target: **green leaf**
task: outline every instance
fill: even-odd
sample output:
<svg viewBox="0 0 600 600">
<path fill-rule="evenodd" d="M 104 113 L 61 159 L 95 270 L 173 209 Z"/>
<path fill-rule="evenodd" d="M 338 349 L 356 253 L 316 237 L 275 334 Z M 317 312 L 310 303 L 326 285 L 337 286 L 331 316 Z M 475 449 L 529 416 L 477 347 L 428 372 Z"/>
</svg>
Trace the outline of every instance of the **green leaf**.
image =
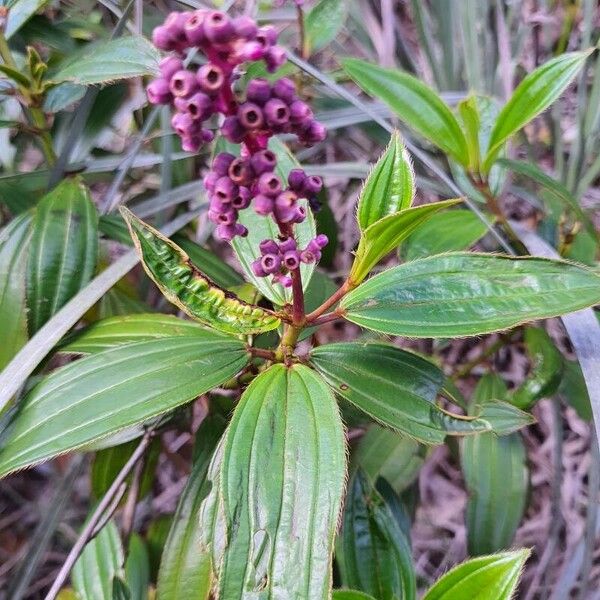
<svg viewBox="0 0 600 600">
<path fill-rule="evenodd" d="M 483 167 L 484 172 L 488 172 L 499 152 L 509 138 L 535 117 L 542 112 L 558 98 L 573 80 L 593 50 L 579 52 L 565 53 L 545 63 L 526 76 L 516 89 L 498 116 L 490 137 L 489 148 L 484 160 Z"/>
<path fill-rule="evenodd" d="M 26 278 L 27 257 L 31 236 L 31 214 L 23 213 L 15 218 L 0 233 L 0 338 L 2 342 L 0 346 L 0 371 L 7 365 L 17 352 L 27 341 Z"/>
<path fill-rule="evenodd" d="M 163 338 L 116 347 L 78 360 L 54 372 L 46 378 L 27 395 L 0 452 L 0 476 L 77 448 L 168 411 L 227 381 L 245 365 L 247 357 L 243 343 L 233 338 L 207 330 L 201 336 L 197 331 L 192 335 Z"/>
<path fill-rule="evenodd" d="M 371 424 L 353 452 L 353 465 L 362 469 L 371 481 L 376 481 L 378 477 L 384 478 L 392 487 L 396 493 L 400 494 L 415 481 L 428 453 L 427 447 L 412 438 L 376 424 Z"/>
<path fill-rule="evenodd" d="M 279 318 L 269 311 L 243 301 L 233 294 L 222 289 L 202 273 L 190 260 L 189 256 L 179 247 L 157 231 L 139 219 L 122 206 L 121 213 L 129 226 L 131 235 L 146 272 L 167 299 L 185 313 L 204 324 L 224 332 L 236 334 L 247 334 L 264 332 L 277 328 L 280 323 Z"/>
<path fill-rule="evenodd" d="M 212 252 L 204 248 L 191 240 L 186 236 L 182 234 L 177 234 L 173 236 L 173 242 L 186 252 L 194 264 L 213 281 L 222 288 L 232 288 L 244 283 L 242 276 L 226 263 Z"/>
<path fill-rule="evenodd" d="M 476 98 L 473 94 L 458 103 L 458 112 L 463 123 L 466 140 L 468 147 L 468 154 L 469 158 L 467 168 L 473 172 L 478 172 L 481 155 L 480 144 L 479 140 L 481 125 L 479 111 Z"/>
<path fill-rule="evenodd" d="M 347 2 L 344 0 L 320 0 L 308 13 L 305 18 L 306 40 L 309 51 L 315 52 L 323 48 L 334 40 L 346 21 L 347 13 Z"/>
<path fill-rule="evenodd" d="M 123 572 L 124 554 L 120 537 L 116 526 L 112 520 L 107 523 L 93 539 L 87 543 L 81 555 L 74 566 L 71 575 L 73 587 L 78 596 L 82 600 L 113 600 L 113 579 Z"/>
<path fill-rule="evenodd" d="M 479 600 L 510 600 L 516 588 L 524 564 L 531 552 L 527 549 L 502 553 L 469 560 L 452 569 L 438 580 L 427 592 L 422 600 L 456 600 L 460 599 Z"/>
<path fill-rule="evenodd" d="M 55 83 L 67 81 L 83 85 L 88 85 L 106 83 L 121 79 L 127 79 L 138 76 L 158 74 L 158 64 L 160 60 L 160 54 L 150 42 L 141 36 L 130 36 L 91 44 L 85 48 L 84 52 L 60 69 L 51 79 Z"/>
<path fill-rule="evenodd" d="M 70 336 L 60 348 L 60 352 L 88 354 L 92 354 L 112 348 L 142 341 L 155 340 L 179 336 L 193 336 L 197 334 L 201 340 L 205 338 L 207 330 L 194 322 L 181 319 L 175 316 L 156 313 L 110 317 L 96 322 L 84 329 L 76 332 Z"/>
<path fill-rule="evenodd" d="M 591 403 L 582 369 L 577 361 L 565 361 L 565 367 L 563 376 L 559 390 L 559 392 L 566 400 L 570 406 L 574 408 L 580 418 L 587 422 L 591 422 L 593 418 Z"/>
<path fill-rule="evenodd" d="M 246 237 L 235 237 L 231 243 L 242 268 L 248 280 L 253 283 L 262 295 L 278 305 L 283 305 L 291 300 L 291 290 L 270 282 L 270 278 L 257 277 L 252 270 L 251 265 L 260 255 L 259 244 L 266 239 L 276 239 L 279 233 L 278 227 L 272 218 L 260 216 L 251 207 L 240 212 L 239 222 L 248 228 L 249 232 Z M 278 138 L 274 137 L 269 140 L 269 148 L 276 154 L 278 162 L 276 172 L 282 181 L 286 181 L 290 170 L 300 166 L 288 149 Z M 303 222 L 295 226 L 295 236 L 299 246 L 303 249 L 316 235 L 316 225 L 312 211 L 308 209 L 306 201 L 301 199 L 301 205 L 307 209 L 307 217 Z M 302 281 L 304 289 L 308 288 L 315 264 L 301 264 Z M 235 153 L 235 149 L 227 147 L 227 151 Z"/>
<path fill-rule="evenodd" d="M 472 211 L 464 209 L 459 209 L 436 213 L 418 227 L 405 241 L 401 247 L 400 251 L 406 262 L 432 255 L 447 252 L 465 250 L 472 246 L 487 233 L 488 228 Z"/>
<path fill-rule="evenodd" d="M 193 468 L 179 501 L 162 556 L 158 579 L 157 600 L 179 600 L 186 596 L 199 600 L 206 600 L 209 596 L 212 583 L 212 564 L 210 552 L 202 551 L 202 525 L 198 517 L 201 504 L 212 488 L 207 476 L 208 466 L 215 447 L 225 428 L 224 418 L 209 416 L 201 424 L 196 435 Z"/>
<path fill-rule="evenodd" d="M 562 379 L 564 364 L 562 355 L 546 331 L 542 328 L 528 327 L 525 332 L 525 346 L 531 362 L 530 372 L 523 383 L 515 391 L 511 400 L 517 407 L 529 409 L 539 400 L 545 397 L 551 397 L 557 391 Z"/>
<path fill-rule="evenodd" d="M 296 365 L 290 368 L 277 364 L 257 377 L 243 394 L 226 434 L 221 475 L 221 491 L 228 536 L 220 568 L 218 597 L 234 600 L 276 596 L 290 598 L 327 598 L 331 589 L 331 557 L 335 532 L 340 510 L 346 469 L 344 432 L 335 399 L 322 379 L 306 366 Z"/>
<path fill-rule="evenodd" d="M 43 107 L 44 112 L 51 113 L 57 113 L 67 108 L 82 99 L 86 91 L 86 87 L 81 85 L 68 82 L 65 82 L 52 87 L 45 95 Z"/>
<path fill-rule="evenodd" d="M 36 207 L 32 226 L 33 230 L 27 270 L 27 298 L 29 309 L 29 330 L 32 335 L 69 300 L 87 284 L 93 276 L 96 266 L 98 244 L 97 213 L 87 188 L 79 178 L 66 179 L 44 197 Z"/>
<path fill-rule="evenodd" d="M 389 253 L 396 249 L 402 241 L 408 237 L 413 231 L 437 212 L 444 209 L 455 205 L 461 201 L 460 199 L 453 199 L 409 208 L 383 218 L 375 222 L 362 232 L 355 259 L 350 272 L 349 279 L 353 285 L 359 284 L 379 261 Z"/>
<path fill-rule="evenodd" d="M 373 277 L 345 296 L 341 303 L 347 319 L 361 326 L 388 334 L 415 337 L 455 337 L 475 335 L 507 329 L 529 321 L 557 316 L 600 303 L 600 277 L 587 268 L 561 261 L 527 257 L 518 258 L 472 253 L 456 253 L 421 259 L 395 267 Z"/>
<path fill-rule="evenodd" d="M 333 591 L 332 600 L 375 600 L 372 596 L 355 590 L 339 589 Z"/>
<path fill-rule="evenodd" d="M 504 436 L 510 434 L 535 423 L 536 419 L 529 413 L 521 410 L 509 402 L 494 400 L 490 400 L 479 406 L 474 412 L 479 418 L 484 420 L 490 424 L 492 432 L 497 436 Z"/>
<path fill-rule="evenodd" d="M 488 423 L 480 419 L 451 414 L 438 407 L 434 401 L 444 382 L 444 375 L 437 367 L 425 359 L 388 343 L 341 343 L 324 345 L 314 349 L 309 357 L 315 367 L 337 393 L 379 422 L 427 444 L 442 444 L 446 435 L 463 435 L 492 429 Z"/>
<path fill-rule="evenodd" d="M 150 569 L 148 552 L 143 540 L 135 531 L 131 536 L 128 554 L 125 563 L 125 576 L 130 595 L 131 600 L 148 600 L 148 589 L 150 582 Z"/>
<path fill-rule="evenodd" d="M 361 231 L 366 229 L 374 223 L 385 217 L 411 207 L 415 191 L 414 174 L 410 157 L 405 148 L 399 133 L 395 131 L 386 150 L 374 166 L 365 182 L 358 201 L 357 219 Z"/>
<path fill-rule="evenodd" d="M 471 436 L 462 440 L 460 457 L 468 495 L 466 511 L 467 538 L 468 550 L 471 555 L 489 554 L 510 547 L 526 507 L 529 476 L 524 445 L 521 436 L 517 434 L 500 437 L 490 433 Z M 474 410 L 478 411 L 478 405 L 485 407 L 494 400 L 505 400 L 508 395 L 508 390 L 500 377 L 488 374 L 480 380 L 475 390 L 472 400 Z"/>
<path fill-rule="evenodd" d="M 358 59 L 346 59 L 341 62 L 343 67 L 350 76 L 365 92 L 386 102 L 404 123 L 463 165 L 467 165 L 469 160 L 469 151 L 466 138 L 456 118 L 436 92 L 413 76 L 398 70 L 386 69 Z"/>
<path fill-rule="evenodd" d="M 346 586 L 359 589 L 372 595 L 381 600 L 414 600 L 416 596 L 416 583 L 412 560 L 410 545 L 392 511 L 384 499 L 369 482 L 364 474 L 359 470 L 352 478 L 346 500 L 341 534 L 336 545 L 336 558 L 340 569 L 342 582 Z"/>
<path fill-rule="evenodd" d="M 533 180 L 560 202 L 566 209 L 571 211 L 594 239 L 598 241 L 598 233 L 593 222 L 588 215 L 584 212 L 575 196 L 560 182 L 543 171 L 536 165 L 523 161 L 517 161 L 501 158 L 496 163 L 505 167 L 518 174 Z"/>
<path fill-rule="evenodd" d="M 44 7 L 48 2 L 48 0 L 17 0 L 14 2 L 10 3 L 10 6 L 4 32 L 6 39 L 10 39 L 33 15 Z"/>
</svg>

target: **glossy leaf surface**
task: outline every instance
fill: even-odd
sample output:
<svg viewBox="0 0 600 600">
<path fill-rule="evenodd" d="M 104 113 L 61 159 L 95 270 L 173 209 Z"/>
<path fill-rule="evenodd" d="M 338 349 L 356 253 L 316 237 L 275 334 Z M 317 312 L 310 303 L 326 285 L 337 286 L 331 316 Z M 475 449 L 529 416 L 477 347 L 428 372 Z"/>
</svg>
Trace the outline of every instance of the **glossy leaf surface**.
<svg viewBox="0 0 600 600">
<path fill-rule="evenodd" d="M 27 262 L 27 256 L 31 235 L 31 216 L 25 213 L 18 216 L 0 232 L 0 337 L 3 341 L 0 345 L 0 371 L 6 366 L 27 340 L 26 274 Z"/>
<path fill-rule="evenodd" d="M 107 83 L 117 80 L 147 75 L 157 75 L 160 54 L 150 42 L 141 36 L 132 36 L 95 43 L 91 45 L 58 71 L 52 78 L 53 83 L 67 81 L 84 85 Z"/>
<path fill-rule="evenodd" d="M 460 200 L 452 199 L 406 209 L 383 218 L 375 222 L 362 232 L 359 244 L 349 278 L 355 285 L 361 282 L 382 258 L 397 248 L 401 242 L 405 239 L 420 225 L 425 222 L 434 214 L 439 211 L 457 204 Z"/>
<path fill-rule="evenodd" d="M 388 146 L 371 171 L 365 182 L 358 201 L 357 219 L 360 229 L 364 230 L 377 221 L 383 218 L 408 208 L 412 205 L 415 191 L 414 174 L 410 158 L 398 132 L 394 132 Z"/>
<path fill-rule="evenodd" d="M 416 582 L 413 568 L 410 544 L 390 508 L 361 471 L 357 471 L 350 482 L 345 504 L 342 530 L 337 545 L 336 556 L 344 585 L 362 590 L 381 600 L 414 600 L 416 596 Z"/>
<path fill-rule="evenodd" d="M 96 267 L 98 241 L 97 214 L 87 188 L 79 178 L 64 180 L 41 200 L 35 210 L 32 226 L 33 230 L 27 270 L 27 297 L 29 309 L 29 330 L 32 335 L 73 296 L 91 280 Z"/>
<path fill-rule="evenodd" d="M 418 227 L 404 242 L 401 247 L 401 253 L 406 261 L 410 261 L 429 256 L 446 252 L 466 250 L 472 246 L 487 233 L 488 227 L 472 211 L 464 209 L 458 209 L 436 213 Z"/>
<path fill-rule="evenodd" d="M 185 252 L 167 238 L 125 209 L 120 209 L 129 226 L 130 231 L 146 272 L 167 299 L 187 314 L 202 323 L 228 333 L 241 334 L 258 333 L 275 329 L 281 322 L 274 314 L 257 306 L 246 303 L 233 294 L 222 289 L 197 269 Z"/>
<path fill-rule="evenodd" d="M 592 306 L 600 302 L 600 277 L 589 269 L 567 262 L 536 258 L 517 258 L 471 253 L 456 253 L 425 258 L 395 267 L 373 277 L 346 296 L 340 304 L 347 311 L 345 317 L 358 325 L 384 333 L 414 337 L 454 337 L 476 335 L 506 329 L 531 320 L 551 317 Z"/>
<path fill-rule="evenodd" d="M 225 421 L 220 417 L 209 416 L 202 423 L 196 435 L 193 467 L 186 486 L 181 494 L 162 556 L 158 579 L 157 600 L 178 600 L 186 596 L 199 600 L 208 598 L 212 584 L 212 562 L 210 553 L 201 549 L 202 535 L 199 511 L 202 502 L 209 493 L 211 485 L 207 478 L 208 466 L 215 447 L 225 428 Z"/>
<path fill-rule="evenodd" d="M 491 426 L 483 420 L 453 415 L 440 408 L 434 403 L 444 381 L 444 375 L 435 365 L 417 355 L 384 343 L 338 343 L 320 346 L 312 351 L 311 360 L 315 367 L 337 393 L 378 421 L 413 438 L 428 444 L 438 444 L 443 442 L 446 435 L 460 435 L 490 430 Z"/>
<path fill-rule="evenodd" d="M 499 114 L 491 134 L 488 151 L 483 164 L 484 171 L 489 171 L 499 151 L 509 138 L 554 102 L 570 84 L 581 68 L 591 51 L 562 54 L 540 66 L 524 78 Z"/>
<path fill-rule="evenodd" d="M 455 116 L 435 91 L 410 74 L 397 70 L 383 68 L 358 59 L 346 59 L 342 61 L 343 67 L 353 80 L 367 93 L 386 102 L 404 123 L 462 164 L 468 164 L 469 152 L 464 134 Z"/>
<path fill-rule="evenodd" d="M 524 445 L 520 435 L 516 434 L 500 437 L 491 433 L 486 433 L 462 439 L 460 458 L 468 495 L 466 511 L 467 541 L 469 554 L 474 555 L 489 554 L 510 547 L 526 506 L 529 476 Z M 491 400 L 505 400 L 509 392 L 500 376 L 487 374 L 480 380 L 472 398 L 472 404 L 486 406 Z"/>
<path fill-rule="evenodd" d="M 422 600 L 456 600 L 460 599 L 479 600 L 510 600 L 516 588 L 524 564 L 529 554 L 529 550 L 518 550 L 472 559 L 457 566 L 441 577 L 428 591 Z"/>
<path fill-rule="evenodd" d="M 334 397 L 322 379 L 306 366 L 296 365 L 290 368 L 277 364 L 257 377 L 245 391 L 236 409 L 226 434 L 221 475 L 221 491 L 228 536 L 219 572 L 219 597 L 230 600 L 278 597 L 324 600 L 331 594 L 331 554 L 341 504 L 345 475 L 345 443 L 342 423 Z"/>
<path fill-rule="evenodd" d="M 0 452 L 0 475 L 31 465 L 97 440 L 177 407 L 231 378 L 246 364 L 247 357 L 244 345 L 238 340 L 205 330 L 204 335 L 180 336 L 140 342 L 113 348 L 78 360 L 56 371 L 46 378 L 27 395 Z"/>
</svg>

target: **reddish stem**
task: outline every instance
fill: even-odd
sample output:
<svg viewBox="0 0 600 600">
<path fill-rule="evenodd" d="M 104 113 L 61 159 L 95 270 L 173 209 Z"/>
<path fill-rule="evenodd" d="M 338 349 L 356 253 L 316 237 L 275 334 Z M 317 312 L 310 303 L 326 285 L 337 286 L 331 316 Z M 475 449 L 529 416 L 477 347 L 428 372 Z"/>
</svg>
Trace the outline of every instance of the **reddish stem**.
<svg viewBox="0 0 600 600">
<path fill-rule="evenodd" d="M 342 286 L 320 306 L 312 312 L 306 316 L 306 323 L 313 323 L 330 308 L 342 299 L 354 286 L 347 279 Z"/>
</svg>

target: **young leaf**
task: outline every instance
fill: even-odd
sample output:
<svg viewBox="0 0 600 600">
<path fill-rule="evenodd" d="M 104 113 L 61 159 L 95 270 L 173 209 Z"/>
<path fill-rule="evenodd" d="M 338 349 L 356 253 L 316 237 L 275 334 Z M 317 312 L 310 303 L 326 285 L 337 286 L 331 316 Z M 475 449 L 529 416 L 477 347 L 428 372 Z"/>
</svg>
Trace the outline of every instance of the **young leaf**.
<svg viewBox="0 0 600 600">
<path fill-rule="evenodd" d="M 145 270 L 167 299 L 191 317 L 206 325 L 227 333 L 240 334 L 259 333 L 277 328 L 281 322 L 274 314 L 257 306 L 246 303 L 233 294 L 222 289 L 197 269 L 184 251 L 156 230 L 143 222 L 122 206 L 121 212 L 126 221 Z"/>
<path fill-rule="evenodd" d="M 454 251 L 467 250 L 472 246 L 488 232 L 487 226 L 472 211 L 464 209 L 450 210 L 434 214 L 428 220 L 424 222 L 405 240 L 400 249 L 400 253 L 406 261 L 410 261 L 428 256 Z"/>
<path fill-rule="evenodd" d="M 525 332 L 525 346 L 532 364 L 530 372 L 525 380 L 513 394 L 512 401 L 518 408 L 530 409 L 539 399 L 552 396 L 557 390 L 562 379 L 564 364 L 562 355 L 546 331 L 541 328 L 528 327 Z"/>
<path fill-rule="evenodd" d="M 523 566 L 530 553 L 527 549 L 501 553 L 469 560 L 457 566 L 441 577 L 427 592 L 422 600 L 456 600 L 464 598 L 471 600 L 509 600 L 513 598 Z"/>
<path fill-rule="evenodd" d="M 40 201 L 35 210 L 33 222 L 33 231 L 27 269 L 27 297 L 29 309 L 29 330 L 32 335 L 73 296 L 91 280 L 96 267 L 98 241 L 97 214 L 88 190 L 80 178 L 70 178 L 63 181 Z"/>
<path fill-rule="evenodd" d="M 304 365 L 294 365 L 291 369 L 277 363 L 257 377 L 245 391 L 236 409 L 226 434 L 220 483 L 228 536 L 220 567 L 218 597 L 230 600 L 248 600 L 259 597 L 327 598 L 331 589 L 331 557 L 335 532 L 340 510 L 346 469 L 343 427 L 334 397 L 323 380 Z"/>
<path fill-rule="evenodd" d="M 414 354 L 385 343 L 338 343 L 320 346 L 312 351 L 311 360 L 315 367 L 337 393 L 379 422 L 427 444 L 441 444 L 447 435 L 463 435 L 492 429 L 488 423 L 480 419 L 453 415 L 439 408 L 435 403 L 436 397 L 444 382 L 444 375 L 434 364 Z"/>
<path fill-rule="evenodd" d="M 346 21 L 347 9 L 347 3 L 343 0 L 320 0 L 310 11 L 306 16 L 305 22 L 307 42 L 308 48 L 311 52 L 315 52 L 323 48 L 333 41 Z"/>
<path fill-rule="evenodd" d="M 247 362 L 245 347 L 241 341 L 205 329 L 202 336 L 197 333 L 134 343 L 109 349 L 71 363 L 48 376 L 27 395 L 7 435 L 0 453 L 0 476 L 72 450 L 170 410 L 225 382 L 238 372 Z"/>
<path fill-rule="evenodd" d="M 455 337 L 476 335 L 507 329 L 526 322 L 567 313 L 600 303 L 600 277 L 590 269 L 562 261 L 528 257 L 518 258 L 472 253 L 456 253 L 425 258 L 395 267 L 373 277 L 343 298 L 341 305 L 347 319 L 366 328 L 388 334 L 415 337 Z"/>
<path fill-rule="evenodd" d="M 350 76 L 365 92 L 386 102 L 404 123 L 463 165 L 467 166 L 469 161 L 469 151 L 466 138 L 456 118 L 436 92 L 413 76 L 397 70 L 385 69 L 358 59 L 346 59 L 341 62 L 343 67 Z"/>
<path fill-rule="evenodd" d="M 215 447 L 225 428 L 225 420 L 217 416 L 208 416 L 201 424 L 196 435 L 193 468 L 179 501 L 161 559 L 157 588 L 157 600 L 179 600 L 187 595 L 197 600 L 206 600 L 209 596 L 212 584 L 212 563 L 210 553 L 202 550 L 202 528 L 198 515 L 201 504 L 211 489 L 211 485 L 207 478 L 208 466 Z"/>
<path fill-rule="evenodd" d="M 463 124 L 468 150 L 469 159 L 467 167 L 472 172 L 478 172 L 481 154 L 479 138 L 481 125 L 479 111 L 477 104 L 477 99 L 473 94 L 458 103 L 458 112 Z"/>
<path fill-rule="evenodd" d="M 79 84 L 88 85 L 107 83 L 121 79 L 128 79 L 132 77 L 157 74 L 160 54 L 150 42 L 141 36 L 130 36 L 91 44 L 85 48 L 82 54 L 72 60 L 51 77 L 52 82 L 57 83 L 68 81 Z"/>
<path fill-rule="evenodd" d="M 31 236 L 31 214 L 24 213 L 16 218 L 0 232 L 0 338 L 2 342 L 0 346 L 0 371 L 6 366 L 17 352 L 27 341 L 26 279 L 27 254 Z"/>
<path fill-rule="evenodd" d="M 71 578 L 74 589 L 81 600 L 113 600 L 113 579 L 123 573 L 124 553 L 119 533 L 112 519 L 101 529 L 97 536 L 87 543 L 81 555 L 73 567 Z"/>
<path fill-rule="evenodd" d="M 369 482 L 359 469 L 352 478 L 346 500 L 341 534 L 336 545 L 336 556 L 344 585 L 362 590 L 382 600 L 414 600 L 416 596 L 416 581 L 412 561 L 410 544 L 385 500 Z"/>
<path fill-rule="evenodd" d="M 500 437 L 490 432 L 465 438 L 461 443 L 461 463 L 468 493 L 466 516 L 468 550 L 471 555 L 479 555 L 488 554 L 509 548 L 525 511 L 527 496 L 529 475 L 526 463 L 525 449 L 521 436 L 517 434 Z M 472 398 L 473 411 L 479 411 L 478 405 L 485 407 L 494 400 L 505 400 L 508 395 L 508 391 L 501 377 L 488 374 L 479 381 Z"/>
<path fill-rule="evenodd" d="M 419 226 L 440 210 L 453 206 L 461 201 L 460 199 L 452 199 L 406 209 L 378 220 L 362 232 L 355 258 L 350 272 L 349 279 L 353 285 L 358 285 L 369 273 L 374 266 L 385 256 L 391 252 Z"/>
<path fill-rule="evenodd" d="M 575 77 L 592 51 L 592 50 L 582 52 L 564 53 L 542 65 L 526 76 L 516 89 L 498 116 L 490 139 L 488 151 L 483 164 L 483 171 L 488 172 L 500 150 L 510 137 L 554 102 L 563 92 Z"/>
<path fill-rule="evenodd" d="M 406 150 L 398 132 L 394 132 L 386 150 L 374 166 L 365 182 L 358 201 L 357 220 L 362 232 L 374 223 L 385 217 L 411 207 L 414 197 L 415 190 L 414 175 L 410 157 Z"/>
<path fill-rule="evenodd" d="M 529 413 L 521 410 L 508 401 L 500 401 L 492 399 L 477 407 L 473 414 L 476 414 L 479 418 L 488 422 L 494 435 L 499 436 L 504 436 L 510 434 L 535 423 L 536 419 Z"/>
<path fill-rule="evenodd" d="M 112 317 L 98 321 L 86 328 L 71 335 L 60 348 L 60 352 L 83 354 L 92 354 L 116 347 L 138 342 L 180 336 L 193 336 L 197 334 L 202 340 L 205 336 L 207 329 L 192 321 L 184 320 L 174 316 L 156 313 L 138 314 Z"/>
</svg>

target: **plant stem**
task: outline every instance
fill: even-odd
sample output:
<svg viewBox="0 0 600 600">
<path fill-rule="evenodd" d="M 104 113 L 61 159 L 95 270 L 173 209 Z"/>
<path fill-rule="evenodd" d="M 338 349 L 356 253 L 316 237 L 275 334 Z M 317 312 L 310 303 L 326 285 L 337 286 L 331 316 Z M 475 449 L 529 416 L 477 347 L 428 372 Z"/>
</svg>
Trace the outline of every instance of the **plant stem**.
<svg viewBox="0 0 600 600">
<path fill-rule="evenodd" d="M 307 59 L 309 54 L 308 39 L 306 34 L 305 19 L 304 11 L 300 5 L 296 5 L 297 19 L 298 24 L 299 36 L 300 55 L 304 61 Z"/>
<path fill-rule="evenodd" d="M 248 348 L 251 355 L 255 357 L 262 358 L 269 360 L 275 360 L 275 352 L 271 350 L 252 347 Z"/>
<path fill-rule="evenodd" d="M 343 313 L 339 309 L 337 310 L 326 314 L 312 321 L 312 325 L 316 326 L 320 325 L 337 320 L 343 317 Z"/>
<path fill-rule="evenodd" d="M 306 316 L 306 323 L 314 323 L 316 319 L 325 313 L 330 308 L 338 302 L 350 291 L 355 287 L 349 280 L 346 280 L 340 288 L 320 306 Z"/>
<path fill-rule="evenodd" d="M 302 326 L 305 321 L 305 306 L 300 267 L 299 267 L 291 271 L 292 283 L 293 302 L 292 315 L 292 321 L 295 326 Z"/>
</svg>

